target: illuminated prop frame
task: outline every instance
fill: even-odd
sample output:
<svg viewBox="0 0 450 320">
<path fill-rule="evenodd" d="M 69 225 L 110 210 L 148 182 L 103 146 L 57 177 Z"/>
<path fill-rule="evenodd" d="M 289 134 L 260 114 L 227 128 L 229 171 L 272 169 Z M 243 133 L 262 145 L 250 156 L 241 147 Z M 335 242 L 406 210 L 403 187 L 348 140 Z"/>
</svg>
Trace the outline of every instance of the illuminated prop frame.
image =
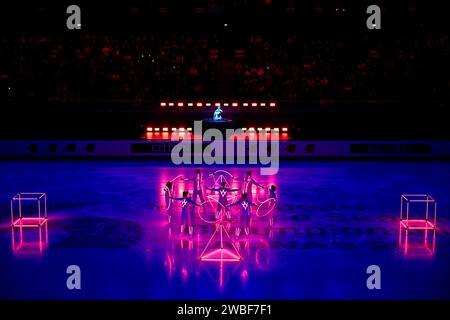
<svg viewBox="0 0 450 320">
<path fill-rule="evenodd" d="M 219 222 L 219 226 L 215 230 L 213 234 L 210 238 L 208 242 L 200 256 L 200 259 L 204 261 L 213 261 L 226 262 L 228 261 L 233 262 L 237 262 L 243 260 L 238 250 L 232 240 L 230 236 L 221 222 Z M 211 249 L 213 239 L 217 236 L 218 233 L 220 238 L 219 244 L 220 244 L 219 248 Z M 231 244 L 231 249 L 225 248 L 225 242 Z"/>
<path fill-rule="evenodd" d="M 11 200 L 11 227 L 40 227 L 47 223 L 47 197 L 46 193 L 38 192 L 20 192 L 14 196 Z M 22 213 L 22 201 L 35 201 L 37 204 L 37 211 L 38 217 L 24 217 Z M 14 209 L 16 202 L 18 205 L 18 216 L 16 219 L 16 213 Z M 43 209 L 41 204 L 43 201 Z"/>
<path fill-rule="evenodd" d="M 404 251 L 404 255 L 417 256 L 431 256 L 435 254 L 436 248 L 436 229 L 425 229 L 423 237 L 417 237 L 417 239 L 411 238 L 408 229 L 403 229 L 400 225 L 399 236 L 399 247 Z M 429 238 L 429 233 L 431 233 L 431 241 Z"/>
<path fill-rule="evenodd" d="M 212 185 L 210 187 L 212 188 L 217 185 L 219 186 L 221 182 L 225 182 L 227 187 L 231 187 L 231 182 L 228 182 L 227 178 L 224 176 L 228 175 L 230 180 L 232 180 L 234 176 L 229 172 L 225 170 L 216 170 L 216 171 L 212 173 L 213 181 L 214 181 Z M 217 179 L 216 177 L 217 175 Z"/>
<path fill-rule="evenodd" d="M 38 240 L 34 241 L 29 241 L 25 240 L 23 233 L 24 231 L 23 226 L 19 226 L 19 232 L 17 242 L 16 240 L 15 227 L 12 225 L 11 229 L 12 249 L 14 253 L 43 253 L 44 249 L 48 247 L 49 240 L 48 233 L 48 224 L 46 223 L 41 227 L 37 227 L 38 231 Z"/>
<path fill-rule="evenodd" d="M 402 194 L 401 198 L 400 209 L 400 226 L 406 229 L 436 229 L 437 207 L 437 202 L 431 195 L 427 194 Z M 425 219 L 410 219 L 410 206 L 414 203 L 426 203 Z M 430 219 L 430 206 L 433 206 L 433 211 L 434 211 L 432 219 Z"/>
<path fill-rule="evenodd" d="M 241 261 L 242 257 L 223 224 L 223 211 L 221 210 L 220 216 L 214 221 L 205 219 L 200 213 L 198 214 L 201 220 L 209 224 L 218 224 L 214 232 L 208 241 L 199 258 L 203 261 L 235 262 Z M 225 181 L 226 185 L 230 186 L 224 175 L 218 173 L 225 173 L 232 177 L 232 174 L 224 170 L 219 170 L 213 173 L 214 182 L 212 186 L 213 187 L 219 182 Z M 207 195 L 207 199 L 202 205 L 202 206 L 208 201 L 212 207 L 212 201 L 216 202 L 223 207 L 218 201 L 217 199 L 210 195 Z M 216 244 L 212 242 L 216 237 L 220 237 L 218 248 L 210 248 Z M 229 248 L 225 248 L 225 243 L 229 243 Z M 215 177 L 219 174 L 219 177 Z"/>
<path fill-rule="evenodd" d="M 276 205 L 276 199 L 274 198 L 269 198 L 262 202 L 261 202 L 257 209 L 255 215 L 260 218 L 262 218 L 270 214 L 274 209 Z M 267 203 L 268 203 L 268 207 L 269 207 L 266 212 L 261 213 L 262 209 L 261 211 L 260 208 Z"/>
</svg>

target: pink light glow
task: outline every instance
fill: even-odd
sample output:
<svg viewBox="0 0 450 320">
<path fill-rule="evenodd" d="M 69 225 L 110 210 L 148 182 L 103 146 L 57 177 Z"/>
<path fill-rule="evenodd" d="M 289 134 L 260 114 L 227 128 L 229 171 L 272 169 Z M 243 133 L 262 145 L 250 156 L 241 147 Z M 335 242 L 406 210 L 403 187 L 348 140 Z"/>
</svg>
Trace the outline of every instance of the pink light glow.
<svg viewBox="0 0 450 320">
<path fill-rule="evenodd" d="M 269 270 L 270 264 L 270 246 L 268 242 L 264 240 L 260 240 L 260 243 L 258 244 L 259 248 L 257 250 L 255 254 L 255 260 L 257 267 L 261 270 Z"/>
<path fill-rule="evenodd" d="M 242 258 L 228 233 L 221 222 L 219 222 L 218 226 L 213 233 L 200 256 L 200 259 L 206 261 L 219 261 L 223 262 L 234 261 L 240 261 Z"/>
<path fill-rule="evenodd" d="M 413 220 L 409 219 L 411 220 L 401 220 L 400 223 L 402 227 L 409 229 L 433 229 L 436 227 L 435 226 L 431 221 L 422 219 L 423 220 L 419 219 Z"/>
<path fill-rule="evenodd" d="M 418 257 L 430 257 L 434 256 L 436 249 L 436 229 L 424 229 L 423 235 L 412 234 L 409 232 L 423 232 L 421 231 L 410 231 L 410 229 L 403 229 L 400 224 L 399 233 L 399 247 L 403 249 L 403 253 L 405 256 Z M 430 241 L 429 232 L 432 233 Z"/>
<path fill-rule="evenodd" d="M 181 273 L 183 281 L 187 281 L 189 276 L 189 274 L 186 268 L 184 267 L 182 267 Z"/>
<path fill-rule="evenodd" d="M 16 241 L 16 235 L 15 231 L 17 227 L 11 227 L 12 243 L 12 247 L 14 254 L 28 254 L 33 255 L 37 254 L 40 255 L 48 245 L 48 225 L 46 224 L 41 227 L 37 227 L 38 231 L 38 239 L 30 241 L 31 240 L 25 240 L 23 227 L 18 227 L 19 231 L 18 236 L 18 241 Z M 28 232 L 34 232 L 33 230 Z"/>
<path fill-rule="evenodd" d="M 16 227 L 39 227 L 43 225 L 48 221 L 46 220 L 48 219 L 44 218 L 23 217 L 17 219 L 13 222 L 13 226 Z"/>
<path fill-rule="evenodd" d="M 168 269 L 169 273 L 169 277 L 171 278 L 174 270 L 174 259 L 172 254 L 166 253 L 166 258 L 165 265 Z"/>
<path fill-rule="evenodd" d="M 205 261 L 225 261 L 223 262 L 230 261 L 240 261 L 241 257 L 240 256 L 235 254 L 229 250 L 224 248 L 219 248 L 217 249 L 212 251 L 202 256 L 201 259 Z"/>
</svg>

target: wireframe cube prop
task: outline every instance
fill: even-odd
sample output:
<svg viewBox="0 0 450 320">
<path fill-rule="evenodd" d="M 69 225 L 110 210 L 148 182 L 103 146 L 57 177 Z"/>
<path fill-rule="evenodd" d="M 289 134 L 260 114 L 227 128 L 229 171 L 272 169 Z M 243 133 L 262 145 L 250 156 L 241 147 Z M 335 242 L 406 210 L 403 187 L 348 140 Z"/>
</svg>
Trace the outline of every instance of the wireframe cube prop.
<svg viewBox="0 0 450 320">
<path fill-rule="evenodd" d="M 11 227 L 12 250 L 15 254 L 28 255 L 41 254 L 48 246 L 48 225 L 46 222 L 42 227 L 34 228 L 27 228 L 27 229 L 20 227 L 16 229 L 15 227 Z M 36 229 L 38 230 L 36 235 Z"/>
<path fill-rule="evenodd" d="M 402 194 L 401 198 L 400 213 L 400 226 L 406 229 L 436 229 L 437 206 L 437 202 L 431 195 L 427 194 Z M 425 211 L 423 214 L 423 219 L 411 219 L 411 208 L 414 204 L 418 204 L 421 203 L 425 203 Z"/>
<path fill-rule="evenodd" d="M 47 221 L 47 198 L 46 193 L 38 192 L 20 192 L 14 196 L 11 200 L 11 223 L 12 227 L 40 227 L 44 225 Z M 24 214 L 23 209 L 24 202 L 36 202 L 36 210 L 33 215 L 31 214 Z"/>
<path fill-rule="evenodd" d="M 399 248 L 403 249 L 404 255 L 419 257 L 433 256 L 436 250 L 436 229 L 426 229 L 423 233 L 419 230 L 420 234 L 412 233 L 413 231 L 408 229 L 400 228 L 399 241 Z"/>
</svg>

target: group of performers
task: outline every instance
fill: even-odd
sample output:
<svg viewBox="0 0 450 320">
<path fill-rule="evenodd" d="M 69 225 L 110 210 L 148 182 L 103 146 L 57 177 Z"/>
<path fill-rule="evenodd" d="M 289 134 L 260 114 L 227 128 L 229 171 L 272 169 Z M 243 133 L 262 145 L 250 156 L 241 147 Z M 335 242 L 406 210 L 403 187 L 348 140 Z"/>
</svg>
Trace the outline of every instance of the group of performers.
<svg viewBox="0 0 450 320">
<path fill-rule="evenodd" d="M 218 194 L 217 206 L 215 212 L 215 222 L 222 223 L 225 219 L 231 221 L 230 207 L 239 206 L 240 210 L 238 224 L 235 229 L 236 238 L 239 238 L 242 229 L 247 237 L 250 232 L 251 207 L 258 207 L 253 200 L 253 185 L 267 190 L 267 200 L 270 199 L 273 205 L 270 211 L 269 220 L 271 227 L 274 223 L 273 208 L 276 203 L 277 196 L 276 191 L 276 186 L 265 187 L 253 179 L 251 171 L 247 171 L 240 188 L 232 188 L 228 186 L 226 181 L 221 181 L 220 186 L 208 187 L 204 188 Z M 181 204 L 181 234 L 183 234 L 187 228 L 189 235 L 193 236 L 193 224 L 192 224 L 195 207 L 202 207 L 203 212 L 205 209 L 205 197 L 203 180 L 220 174 L 222 173 L 212 173 L 206 176 L 201 175 L 201 170 L 197 169 L 194 176 L 189 178 L 179 177 L 178 180 L 183 181 L 193 181 L 192 195 L 187 191 L 183 191 L 182 197 L 174 197 L 174 181 L 168 181 L 164 189 L 164 193 L 169 223 L 172 223 L 173 210 L 172 201 L 179 201 Z M 241 191 L 239 199 L 230 203 L 228 197 L 229 193 Z M 231 176 L 232 180 L 239 180 L 237 177 Z"/>
</svg>

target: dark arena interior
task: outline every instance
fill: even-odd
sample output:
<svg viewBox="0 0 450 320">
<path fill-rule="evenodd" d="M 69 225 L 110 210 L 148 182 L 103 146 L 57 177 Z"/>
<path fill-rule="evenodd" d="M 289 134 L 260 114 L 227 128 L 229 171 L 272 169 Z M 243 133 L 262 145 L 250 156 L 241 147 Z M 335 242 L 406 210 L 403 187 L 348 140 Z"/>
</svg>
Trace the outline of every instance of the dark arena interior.
<svg viewBox="0 0 450 320">
<path fill-rule="evenodd" d="M 450 127 L 449 122 L 450 74 L 448 12 L 435 3 L 416 1 L 233 0 L 33 1 L 19 0 L 0 6 L 0 300 L 197 300 L 201 301 L 284 300 L 450 300 L 450 193 Z M 225 135 L 231 129 L 243 133 L 244 155 L 226 150 L 205 155 L 217 139 L 205 139 L 209 132 Z M 261 156 L 263 137 L 269 141 L 270 165 Z M 184 162 L 177 162 L 174 150 L 183 142 L 190 147 L 182 151 Z M 250 161 L 258 143 L 260 161 Z M 263 169 L 276 166 L 269 175 Z"/>
</svg>

